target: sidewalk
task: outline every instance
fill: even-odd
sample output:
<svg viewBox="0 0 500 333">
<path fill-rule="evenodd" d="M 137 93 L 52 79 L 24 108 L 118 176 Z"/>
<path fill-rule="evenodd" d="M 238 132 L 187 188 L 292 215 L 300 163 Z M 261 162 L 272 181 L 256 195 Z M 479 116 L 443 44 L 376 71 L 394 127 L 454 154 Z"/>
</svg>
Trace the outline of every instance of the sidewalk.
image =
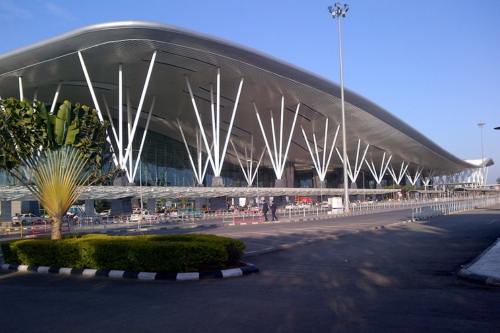
<svg viewBox="0 0 500 333">
<path fill-rule="evenodd" d="M 500 239 L 496 239 L 498 240 L 489 248 L 484 251 L 480 256 L 460 270 L 459 275 L 463 278 L 473 281 L 489 285 L 500 286 Z"/>
</svg>

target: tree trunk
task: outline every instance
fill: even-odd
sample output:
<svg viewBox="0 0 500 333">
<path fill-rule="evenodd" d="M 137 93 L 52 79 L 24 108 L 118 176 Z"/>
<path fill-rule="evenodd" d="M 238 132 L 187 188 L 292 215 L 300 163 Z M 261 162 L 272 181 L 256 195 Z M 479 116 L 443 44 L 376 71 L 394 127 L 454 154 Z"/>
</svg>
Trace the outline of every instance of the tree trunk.
<svg viewBox="0 0 500 333">
<path fill-rule="evenodd" d="M 52 227 L 51 234 L 51 239 L 53 240 L 57 240 L 62 238 L 61 226 L 62 218 L 61 216 L 53 216 L 51 220 Z"/>
</svg>

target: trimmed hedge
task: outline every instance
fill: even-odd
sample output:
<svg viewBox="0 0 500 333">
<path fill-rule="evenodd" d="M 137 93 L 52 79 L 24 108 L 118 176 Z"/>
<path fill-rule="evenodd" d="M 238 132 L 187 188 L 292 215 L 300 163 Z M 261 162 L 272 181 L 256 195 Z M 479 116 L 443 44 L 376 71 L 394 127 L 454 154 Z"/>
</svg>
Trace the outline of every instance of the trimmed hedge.
<svg viewBox="0 0 500 333">
<path fill-rule="evenodd" d="M 227 268 L 231 264 L 238 263 L 242 256 L 245 245 L 242 241 L 214 235 L 191 234 L 183 235 L 152 235 L 130 236 L 111 236 L 99 234 L 65 236 L 62 240 L 51 240 L 47 238 L 9 241 L 1 243 L 5 263 L 39 266 L 105 269 L 145 272 L 185 272 Z"/>
</svg>

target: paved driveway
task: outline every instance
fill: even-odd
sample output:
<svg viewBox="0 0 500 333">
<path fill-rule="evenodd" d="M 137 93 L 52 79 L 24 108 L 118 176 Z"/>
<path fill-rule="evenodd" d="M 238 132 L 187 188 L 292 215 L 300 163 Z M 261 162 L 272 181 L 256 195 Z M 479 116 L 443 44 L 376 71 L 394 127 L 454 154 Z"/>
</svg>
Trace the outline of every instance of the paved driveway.
<svg viewBox="0 0 500 333">
<path fill-rule="evenodd" d="M 500 289 L 471 283 L 456 276 L 457 270 L 478 255 L 500 236 L 499 206 L 436 218 L 427 222 L 398 224 L 331 240 L 247 258 L 262 270 L 259 274 L 238 278 L 184 282 L 161 282 L 118 279 L 73 277 L 27 273 L 0 273 L 0 327 L 7 332 L 52 332 L 56 330 L 71 332 L 107 332 L 111 331 L 132 332 L 321 332 L 420 332 L 424 331 L 495 332 L 500 327 L 499 306 Z M 243 236 L 259 245 L 275 238 L 248 228 Z M 284 239 L 315 230 L 296 231 L 298 224 L 280 224 Z M 336 220 L 339 230 L 348 230 L 353 221 Z M 218 228 L 240 233 L 244 229 Z M 204 230 L 212 232 L 217 228 Z"/>
</svg>

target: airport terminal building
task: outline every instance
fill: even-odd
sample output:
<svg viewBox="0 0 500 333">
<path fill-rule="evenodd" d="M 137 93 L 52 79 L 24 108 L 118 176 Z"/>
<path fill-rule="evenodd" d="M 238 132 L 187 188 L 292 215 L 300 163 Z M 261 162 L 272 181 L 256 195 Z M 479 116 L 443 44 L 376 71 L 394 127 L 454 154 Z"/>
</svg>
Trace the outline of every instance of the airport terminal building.
<svg viewBox="0 0 500 333">
<path fill-rule="evenodd" d="M 298 195 L 341 195 L 345 167 L 347 171 L 350 196 L 363 193 L 383 194 L 395 191 L 383 187 L 393 184 L 423 185 L 438 187 L 451 183 L 484 184 L 486 167 L 493 164 L 492 159 L 484 159 L 478 164 L 459 159 L 381 107 L 352 91 L 344 89 L 345 125 L 345 143 L 340 125 L 342 120 L 341 86 L 324 78 L 255 50 L 215 37 L 169 25 L 147 22 L 127 21 L 92 25 L 11 52 L 0 56 L 0 98 L 12 97 L 43 101 L 49 110 L 56 110 L 65 99 L 95 108 L 102 119 L 109 119 L 112 125 L 108 132 L 115 154 L 115 162 L 124 171 L 106 186 L 94 186 L 81 197 L 87 200 L 103 199 L 128 200 L 139 195 L 149 200 L 184 197 L 197 198 L 273 196 L 283 198 Z M 30 194 L 3 172 L 0 176 L 1 201 L 30 200 Z M 345 144 L 346 161 L 342 153 Z"/>
</svg>

